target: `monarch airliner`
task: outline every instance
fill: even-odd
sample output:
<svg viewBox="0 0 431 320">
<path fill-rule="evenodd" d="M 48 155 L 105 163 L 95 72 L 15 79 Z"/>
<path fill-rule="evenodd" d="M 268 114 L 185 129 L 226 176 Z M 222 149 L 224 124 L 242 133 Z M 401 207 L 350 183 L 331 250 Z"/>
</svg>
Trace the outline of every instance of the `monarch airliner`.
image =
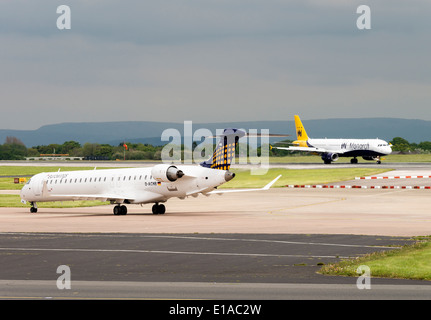
<svg viewBox="0 0 431 320">
<path fill-rule="evenodd" d="M 376 161 L 379 165 L 381 162 L 381 156 L 387 155 L 392 152 L 392 145 L 384 140 L 378 139 L 310 139 L 298 115 L 294 115 L 297 138 L 293 143 L 294 146 L 284 147 L 273 147 L 273 148 L 285 150 L 310 152 L 320 155 L 325 164 L 329 164 L 332 162 L 337 161 L 339 157 L 352 157 L 351 162 L 353 164 L 358 163 L 357 157 L 362 156 L 363 160 Z"/>
</svg>

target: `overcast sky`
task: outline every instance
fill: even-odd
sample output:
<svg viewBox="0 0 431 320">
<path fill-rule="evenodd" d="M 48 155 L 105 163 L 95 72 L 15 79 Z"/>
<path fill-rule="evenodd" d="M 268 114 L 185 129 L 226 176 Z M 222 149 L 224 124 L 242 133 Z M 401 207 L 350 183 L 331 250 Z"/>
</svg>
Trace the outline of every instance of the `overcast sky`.
<svg viewBox="0 0 431 320">
<path fill-rule="evenodd" d="M 66 0 L 56 1 L 0 0 L 0 88 L 1 106 L 0 129 L 19 128 L 35 129 L 46 124 L 66 122 L 126 121 L 223 122 L 249 120 L 293 120 L 293 115 L 298 114 L 304 119 L 339 118 L 388 117 L 431 120 L 431 0 L 387 0 L 379 1 L 325 0 L 293 1 L 271 0 L 116 0 Z M 371 30 L 359 30 L 355 24 L 359 16 L 355 9 L 362 4 L 369 5 L 371 12 Z M 57 7 L 64 4 L 71 8 L 71 30 L 57 29 Z"/>
</svg>

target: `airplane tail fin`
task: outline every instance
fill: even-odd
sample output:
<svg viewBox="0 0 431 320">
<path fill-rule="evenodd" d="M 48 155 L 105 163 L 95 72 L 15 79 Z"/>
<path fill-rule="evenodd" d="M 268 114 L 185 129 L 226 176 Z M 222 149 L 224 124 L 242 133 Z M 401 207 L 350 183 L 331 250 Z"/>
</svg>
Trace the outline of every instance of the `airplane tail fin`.
<svg viewBox="0 0 431 320">
<path fill-rule="evenodd" d="M 294 117 L 296 130 L 297 138 L 297 140 L 293 142 L 293 144 L 302 147 L 308 147 L 307 142 L 308 138 L 309 139 L 305 129 L 298 115 L 295 115 Z"/>
<path fill-rule="evenodd" d="M 240 138 L 246 135 L 244 131 L 237 129 L 224 129 L 216 148 L 211 158 L 199 164 L 202 165 L 200 166 L 221 170 L 229 170 L 232 160 L 235 156 L 235 150 L 237 145 Z"/>
<path fill-rule="evenodd" d="M 294 115 L 295 123 L 297 137 L 297 140 L 308 140 L 308 136 L 301 121 L 301 120 L 298 115 Z"/>
</svg>

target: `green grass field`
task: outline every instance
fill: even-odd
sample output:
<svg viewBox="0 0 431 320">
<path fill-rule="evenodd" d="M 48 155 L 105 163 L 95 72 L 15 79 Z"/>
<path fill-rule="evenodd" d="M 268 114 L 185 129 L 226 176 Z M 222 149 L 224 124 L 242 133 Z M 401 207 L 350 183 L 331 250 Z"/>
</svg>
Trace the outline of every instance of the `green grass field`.
<svg viewBox="0 0 431 320">
<path fill-rule="evenodd" d="M 7 176 L 22 175 L 20 176 L 26 175 L 31 176 L 43 172 L 55 172 L 59 170 L 64 171 L 88 170 L 93 170 L 95 167 L 73 167 L 63 166 L 65 167 L 57 166 L 0 166 L 0 176 Z M 113 168 L 99 168 L 96 170 L 111 169 Z"/>
<path fill-rule="evenodd" d="M 361 168 L 344 168 L 336 169 L 330 167 L 327 169 L 310 169 L 304 170 L 282 169 L 269 169 L 268 171 L 256 170 L 252 171 L 248 170 L 232 169 L 236 176 L 233 180 L 221 187 L 228 188 L 253 188 L 263 186 L 279 175 L 281 174 L 282 176 L 273 187 L 280 187 L 292 184 L 321 184 L 349 180 L 353 179 L 358 176 L 372 175 L 392 170 L 391 169 Z M 59 167 L 15 166 L 0 166 L 0 190 L 20 190 L 24 183 L 15 184 L 13 176 L 32 175 L 43 172 L 53 172 L 58 171 Z M 87 170 L 93 170 L 95 167 L 60 167 L 62 171 Z M 100 168 L 98 170 L 109 169 L 107 168 Z"/>
<path fill-rule="evenodd" d="M 62 202 L 42 202 L 37 204 L 39 208 L 65 208 L 82 207 L 86 207 L 104 205 L 109 204 L 109 202 L 93 201 L 64 201 Z M 30 208 L 30 205 L 28 204 L 25 205 L 21 203 L 19 195 L 14 195 L 0 194 L 0 207 L 17 207 Z"/>
<path fill-rule="evenodd" d="M 410 246 L 406 246 L 401 249 L 396 249 L 391 251 L 374 253 L 352 260 L 346 260 L 336 264 L 331 264 L 323 266 L 319 272 L 323 274 L 347 276 L 357 277 L 356 269 L 361 265 L 367 265 L 370 269 L 371 277 L 390 278 L 396 278 L 422 280 L 431 280 L 431 241 L 420 241 L 415 244 Z"/>
<path fill-rule="evenodd" d="M 266 171 L 258 171 L 254 172 L 250 170 L 232 170 L 236 175 L 234 179 L 221 186 L 221 188 L 255 188 L 262 187 L 281 174 L 282 176 L 275 184 L 273 187 L 283 187 L 287 185 L 293 185 L 297 184 L 301 185 L 306 184 L 323 184 L 351 180 L 359 176 L 373 175 L 390 171 L 392 169 L 360 168 L 341 168 L 337 169 L 331 168 L 326 169 L 309 169 L 305 170 L 289 169 L 270 169 Z M 260 174 L 252 174 L 254 173 L 262 173 Z"/>
<path fill-rule="evenodd" d="M 25 178 L 28 180 L 31 176 L 43 172 L 55 172 L 59 170 L 62 171 L 92 170 L 94 170 L 94 167 L 67 167 L 51 166 L 47 167 L 43 166 L 0 166 L 0 190 L 19 190 L 23 187 L 24 183 L 14 184 L 14 176 L 29 176 Z M 112 168 L 99 168 L 96 170 L 110 169 L 114 169 Z"/>
</svg>

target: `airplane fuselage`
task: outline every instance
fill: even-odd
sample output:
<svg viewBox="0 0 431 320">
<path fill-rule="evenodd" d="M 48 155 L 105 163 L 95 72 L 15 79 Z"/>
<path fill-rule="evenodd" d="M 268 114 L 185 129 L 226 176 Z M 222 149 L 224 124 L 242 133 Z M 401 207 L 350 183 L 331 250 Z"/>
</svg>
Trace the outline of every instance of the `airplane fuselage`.
<svg viewBox="0 0 431 320">
<path fill-rule="evenodd" d="M 376 157 L 390 154 L 392 150 L 390 146 L 386 141 L 379 139 L 307 139 L 307 147 L 313 147 L 326 150 L 326 153 L 332 153 L 337 154 L 341 157 L 355 157 L 359 156 L 372 157 Z"/>
<path fill-rule="evenodd" d="M 63 201 L 85 199 L 109 200 L 113 203 L 149 203 L 164 202 L 173 197 L 184 198 L 188 196 L 208 192 L 220 185 L 230 180 L 227 176 L 228 171 L 210 169 L 198 166 L 174 166 L 185 173 L 182 178 L 172 182 L 167 179 L 159 179 L 153 176 L 154 167 L 149 168 L 106 169 L 41 173 L 36 175 L 21 189 L 21 199 L 30 202 Z"/>
</svg>

